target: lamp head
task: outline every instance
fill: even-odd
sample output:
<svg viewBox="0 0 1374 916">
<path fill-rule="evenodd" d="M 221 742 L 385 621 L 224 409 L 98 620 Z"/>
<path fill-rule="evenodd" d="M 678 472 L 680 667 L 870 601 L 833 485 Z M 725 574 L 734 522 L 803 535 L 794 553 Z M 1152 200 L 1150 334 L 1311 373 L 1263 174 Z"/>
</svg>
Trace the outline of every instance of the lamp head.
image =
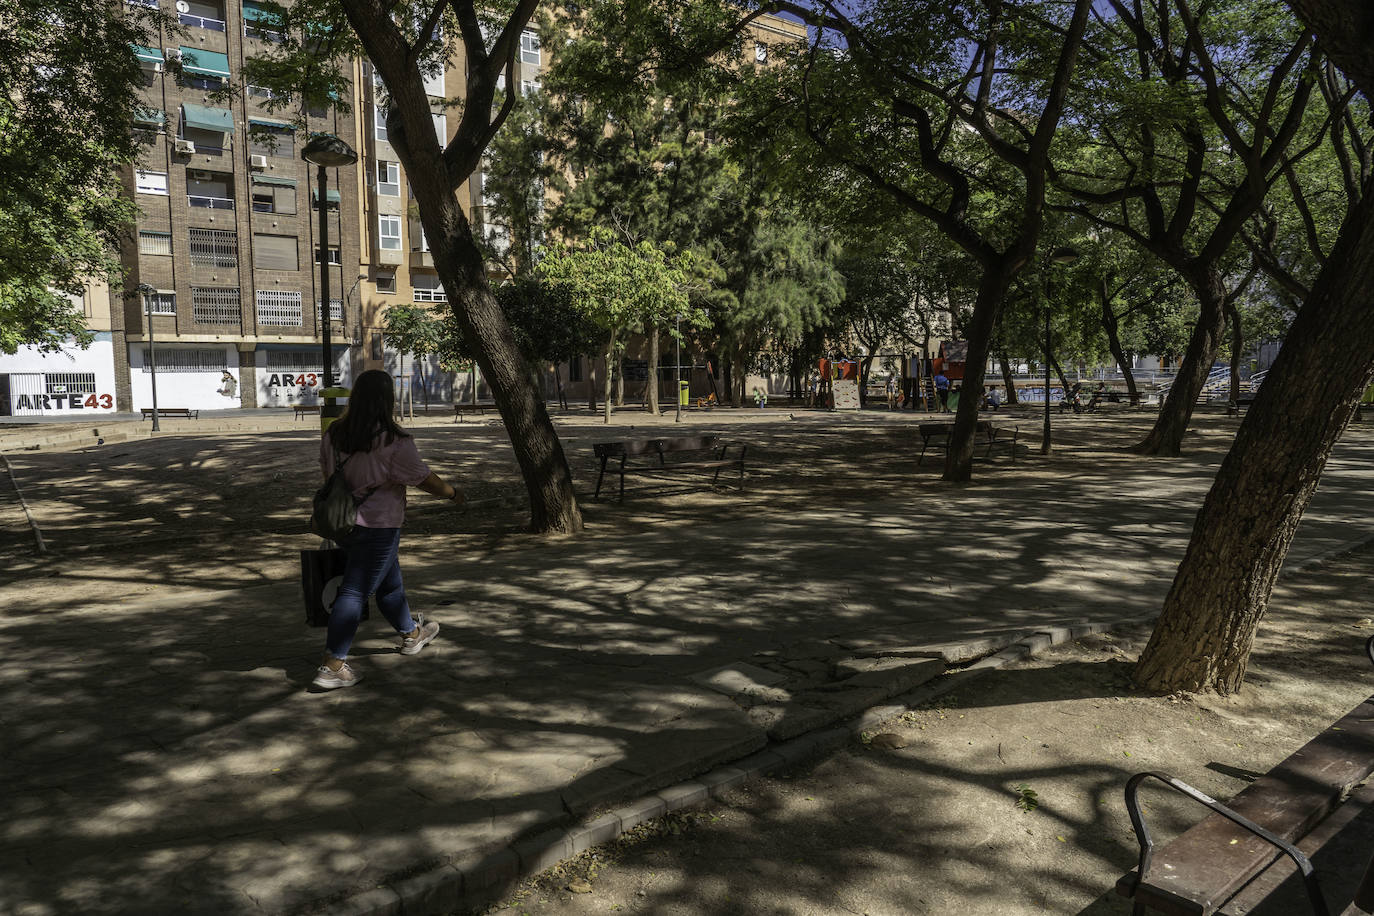
<svg viewBox="0 0 1374 916">
<path fill-rule="evenodd" d="M 318 133 L 311 138 L 302 150 L 302 158 L 306 161 L 319 166 L 330 167 L 340 167 L 354 164 L 358 158 L 356 152 L 342 139 L 332 134 Z"/>
<path fill-rule="evenodd" d="M 1074 262 L 1080 257 L 1079 253 L 1074 248 L 1066 246 L 1061 246 L 1053 250 L 1050 255 L 1050 260 L 1055 263 L 1062 264 L 1069 264 Z"/>
</svg>

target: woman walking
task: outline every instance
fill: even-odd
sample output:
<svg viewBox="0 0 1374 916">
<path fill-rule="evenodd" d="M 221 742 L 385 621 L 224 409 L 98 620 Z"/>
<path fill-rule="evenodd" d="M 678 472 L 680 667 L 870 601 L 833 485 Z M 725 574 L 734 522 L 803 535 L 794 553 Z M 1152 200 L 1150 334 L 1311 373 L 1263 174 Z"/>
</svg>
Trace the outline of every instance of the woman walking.
<svg viewBox="0 0 1374 916">
<path fill-rule="evenodd" d="M 345 413 L 328 428 L 321 441 L 320 464 L 326 480 L 339 464 L 358 504 L 355 528 L 337 542 L 347 551 L 345 570 L 329 619 L 325 655 L 312 684 L 326 690 L 356 685 L 362 677 L 345 662 L 359 623 L 366 595 L 375 594 L 379 611 L 401 636 L 400 653 L 414 656 L 438 635 L 439 624 L 411 615 L 402 581 L 398 553 L 408 485 L 461 505 L 463 493 L 434 474 L 420 457 L 413 439 L 393 419 L 394 390 L 391 376 L 380 369 L 363 372 L 353 385 Z"/>
</svg>

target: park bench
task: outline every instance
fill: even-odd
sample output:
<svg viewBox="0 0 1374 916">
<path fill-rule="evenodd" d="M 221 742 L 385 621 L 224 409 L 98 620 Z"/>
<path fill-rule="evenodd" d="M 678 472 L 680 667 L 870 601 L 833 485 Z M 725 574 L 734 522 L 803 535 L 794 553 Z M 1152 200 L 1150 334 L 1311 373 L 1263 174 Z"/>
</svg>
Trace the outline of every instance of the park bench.
<svg viewBox="0 0 1374 916">
<path fill-rule="evenodd" d="M 198 410 L 185 408 L 164 407 L 155 408 L 141 408 L 142 419 L 147 420 L 153 418 L 154 412 L 160 418 L 175 418 L 198 419 Z"/>
<path fill-rule="evenodd" d="M 984 457 L 989 457 L 994 449 L 1006 449 L 1015 462 L 1016 446 L 1020 427 L 1015 426 L 1008 428 L 995 426 L 989 421 L 979 420 L 976 425 L 975 445 L 980 434 L 986 447 Z M 922 440 L 922 446 L 918 462 L 920 467 L 927 447 L 933 446 L 947 453 L 950 438 L 954 427 L 954 423 L 920 423 L 917 427 Z"/>
<path fill-rule="evenodd" d="M 462 418 L 464 414 L 475 413 L 480 415 L 485 413 L 489 409 L 493 410 L 496 409 L 494 403 L 486 403 L 485 402 L 475 404 L 471 403 L 453 404 L 455 418 L 455 422 L 462 422 Z"/>
<path fill-rule="evenodd" d="M 613 441 L 594 443 L 594 451 L 600 466 L 594 498 L 598 498 L 609 460 L 619 458 L 620 498 L 623 502 L 625 474 L 640 474 L 670 476 L 685 472 L 714 470 L 713 483 L 718 482 L 721 471 L 728 468 L 738 469 L 741 490 L 743 485 L 747 447 L 744 443 L 727 442 L 715 435 Z M 732 446 L 739 449 L 738 455 L 731 457 L 728 453 Z M 631 459 L 642 459 L 645 463 L 631 463 Z"/>
<path fill-rule="evenodd" d="M 307 405 L 302 404 L 298 405 L 294 405 L 294 419 L 299 419 L 307 415 L 313 414 L 318 415 L 321 409 L 319 405 Z"/>
<path fill-rule="evenodd" d="M 1163 773 L 1139 772 L 1126 783 L 1126 803 L 1140 847 L 1139 865 L 1116 883 L 1118 894 L 1133 899 L 1136 916 L 1150 910 L 1170 914 L 1247 913 L 1266 898 L 1297 868 L 1313 912 L 1322 916 L 1340 911 L 1329 910 L 1308 857 L 1341 838 L 1331 823 L 1348 823 L 1351 810 L 1372 804 L 1374 795 L 1368 787 L 1352 796 L 1350 792 L 1374 771 L 1374 700 L 1372 696 L 1223 805 L 1188 785 Z M 1142 814 L 1137 790 L 1146 779 L 1156 780 L 1212 810 L 1212 814 L 1156 850 Z M 1372 862 L 1355 897 L 1366 908 L 1374 904 L 1374 866 Z M 1374 662 L 1373 637 L 1366 643 L 1366 652 Z"/>
</svg>

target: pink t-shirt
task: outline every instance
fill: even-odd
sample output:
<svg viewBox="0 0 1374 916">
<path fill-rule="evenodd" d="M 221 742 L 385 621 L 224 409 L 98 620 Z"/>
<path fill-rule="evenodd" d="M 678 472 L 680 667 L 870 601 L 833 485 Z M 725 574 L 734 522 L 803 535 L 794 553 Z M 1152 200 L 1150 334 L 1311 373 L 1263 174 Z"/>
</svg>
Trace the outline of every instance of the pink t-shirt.
<svg viewBox="0 0 1374 916">
<path fill-rule="evenodd" d="M 344 475 L 356 498 L 360 498 L 371 489 L 376 488 L 357 510 L 356 525 L 369 528 L 399 528 L 403 525 L 406 502 L 406 487 L 417 485 L 430 476 L 431 470 L 420 457 L 413 437 L 399 437 L 389 444 L 383 444 L 384 436 L 375 440 L 371 451 L 340 455 L 345 460 Z M 326 478 L 335 471 L 334 448 L 327 434 L 322 437 L 320 449 L 320 462 Z"/>
</svg>

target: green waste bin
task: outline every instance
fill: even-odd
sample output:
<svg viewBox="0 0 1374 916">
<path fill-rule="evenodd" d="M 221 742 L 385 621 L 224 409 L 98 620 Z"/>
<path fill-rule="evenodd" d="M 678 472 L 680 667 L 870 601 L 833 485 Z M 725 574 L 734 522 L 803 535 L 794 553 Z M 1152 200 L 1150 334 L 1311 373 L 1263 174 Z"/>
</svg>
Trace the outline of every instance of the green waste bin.
<svg viewBox="0 0 1374 916">
<path fill-rule="evenodd" d="M 679 380 L 679 404 L 684 407 L 689 406 L 689 382 L 684 380 Z"/>
</svg>

